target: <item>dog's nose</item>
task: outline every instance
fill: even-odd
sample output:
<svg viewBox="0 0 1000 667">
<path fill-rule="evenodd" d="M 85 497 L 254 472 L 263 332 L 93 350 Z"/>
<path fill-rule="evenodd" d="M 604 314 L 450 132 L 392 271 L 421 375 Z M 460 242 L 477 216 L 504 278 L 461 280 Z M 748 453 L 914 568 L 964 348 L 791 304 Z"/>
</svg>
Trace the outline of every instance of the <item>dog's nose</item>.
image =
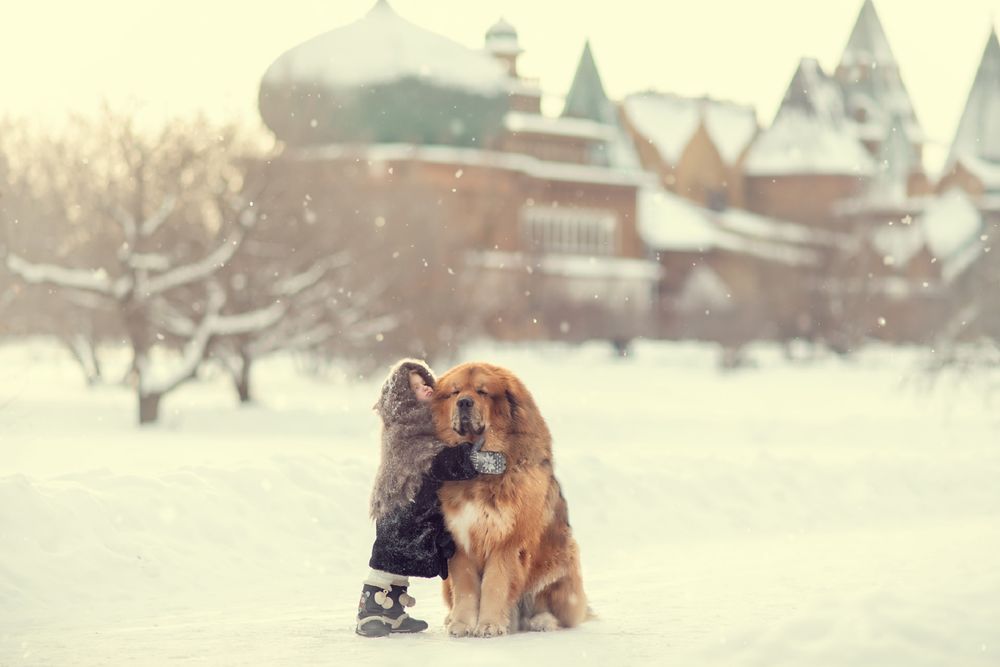
<svg viewBox="0 0 1000 667">
<path fill-rule="evenodd" d="M 458 400 L 457 404 L 460 409 L 469 409 L 473 407 L 474 401 L 469 397 L 463 397 Z"/>
</svg>

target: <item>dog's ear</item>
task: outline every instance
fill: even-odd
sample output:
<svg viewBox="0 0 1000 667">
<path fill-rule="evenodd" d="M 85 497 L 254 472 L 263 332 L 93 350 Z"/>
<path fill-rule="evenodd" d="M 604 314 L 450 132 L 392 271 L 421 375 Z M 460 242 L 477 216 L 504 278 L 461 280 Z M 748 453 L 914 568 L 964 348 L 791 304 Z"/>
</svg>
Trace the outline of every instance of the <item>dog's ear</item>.
<svg viewBox="0 0 1000 667">
<path fill-rule="evenodd" d="M 510 416 L 510 432 L 516 433 L 521 431 L 521 421 L 523 416 L 520 402 L 516 393 L 508 386 L 505 390 L 505 398 L 507 403 Z"/>
</svg>

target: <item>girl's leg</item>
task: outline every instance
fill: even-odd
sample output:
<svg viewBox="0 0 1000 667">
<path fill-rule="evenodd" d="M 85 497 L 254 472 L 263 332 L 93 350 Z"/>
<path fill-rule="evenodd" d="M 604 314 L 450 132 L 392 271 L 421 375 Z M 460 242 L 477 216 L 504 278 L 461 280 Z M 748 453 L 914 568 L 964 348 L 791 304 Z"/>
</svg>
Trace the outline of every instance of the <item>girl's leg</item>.
<svg viewBox="0 0 1000 667">
<path fill-rule="evenodd" d="M 408 577 L 372 568 L 364 583 L 379 587 L 388 590 L 393 586 L 408 587 L 409 581 Z"/>
</svg>

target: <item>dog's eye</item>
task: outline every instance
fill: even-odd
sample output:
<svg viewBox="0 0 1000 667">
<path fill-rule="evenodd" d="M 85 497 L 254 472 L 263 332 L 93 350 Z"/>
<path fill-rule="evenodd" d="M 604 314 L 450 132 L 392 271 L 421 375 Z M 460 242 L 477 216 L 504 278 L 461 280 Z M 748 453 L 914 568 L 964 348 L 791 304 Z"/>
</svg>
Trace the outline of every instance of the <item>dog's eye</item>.
<svg viewBox="0 0 1000 667">
<path fill-rule="evenodd" d="M 460 393 L 458 389 L 456 389 L 451 392 L 451 396 L 455 396 L 459 394 Z"/>
<path fill-rule="evenodd" d="M 486 390 L 482 389 L 478 389 L 477 392 L 480 395 L 485 397 L 488 396 L 488 392 Z"/>
</svg>

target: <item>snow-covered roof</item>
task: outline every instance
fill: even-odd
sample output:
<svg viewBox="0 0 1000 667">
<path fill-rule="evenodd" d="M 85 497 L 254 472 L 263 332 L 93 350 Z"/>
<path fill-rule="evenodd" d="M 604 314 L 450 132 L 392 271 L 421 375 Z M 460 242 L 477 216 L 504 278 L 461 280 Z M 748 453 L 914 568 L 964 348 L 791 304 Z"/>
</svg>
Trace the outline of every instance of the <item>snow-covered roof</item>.
<svg viewBox="0 0 1000 667">
<path fill-rule="evenodd" d="M 629 187 L 636 187 L 650 184 L 656 179 L 646 172 L 600 166 L 548 161 L 522 154 L 452 146 L 401 144 L 371 144 L 365 145 L 329 144 L 289 149 L 285 154 L 292 159 L 313 160 L 336 159 L 356 159 L 373 163 L 409 160 L 461 166 L 474 166 L 517 171 L 538 179 L 564 182 Z"/>
<path fill-rule="evenodd" d="M 925 248 L 939 266 L 943 278 L 948 282 L 961 273 L 983 251 L 980 239 L 983 224 L 982 216 L 966 194 L 960 190 L 954 189 L 942 195 L 928 199 L 922 212 L 907 223 L 898 222 L 878 228 L 871 234 L 872 247 L 883 256 L 888 264 L 898 267 L 906 265 Z"/>
<path fill-rule="evenodd" d="M 736 209 L 718 212 L 705 208 L 658 187 L 648 187 L 640 190 L 638 201 L 638 231 L 645 244 L 656 251 L 701 252 L 716 249 L 750 255 L 770 261 L 792 265 L 814 264 L 819 258 L 813 246 L 826 242 L 820 235 L 814 235 L 806 228 L 774 220 Z"/>
<path fill-rule="evenodd" d="M 723 160 L 730 165 L 736 162 L 756 134 L 758 127 L 755 110 L 751 107 L 707 98 L 690 98 L 677 95 L 647 92 L 627 96 L 623 104 L 623 111 L 635 129 L 654 145 L 666 163 L 676 165 L 700 123 L 704 122 L 707 131 Z"/>
<path fill-rule="evenodd" d="M 954 138 L 947 163 L 950 167 L 955 161 L 961 160 L 970 168 L 983 166 L 1000 171 L 1000 44 L 994 29 L 989 37 Z"/>
<path fill-rule="evenodd" d="M 593 278 L 627 280 L 650 282 L 657 280 L 662 275 L 662 266 L 651 260 L 611 256 L 591 256 L 550 253 L 541 256 L 527 255 L 522 253 L 490 250 L 474 252 L 470 256 L 472 264 L 486 268 L 501 269 L 518 269 L 528 265 L 547 274 L 576 278 Z"/>
<path fill-rule="evenodd" d="M 749 151 L 745 163 L 747 175 L 829 174 L 836 175 L 868 175 L 874 171 L 874 164 L 868 152 L 856 137 L 845 114 L 840 90 L 836 83 L 826 75 L 815 59 L 803 58 L 795 72 L 771 127 L 760 134 Z"/>
<path fill-rule="evenodd" d="M 701 252 L 707 251 L 713 247 L 716 239 L 716 231 L 709 221 L 704 209 L 691 202 L 660 188 L 644 188 L 639 192 L 637 204 L 638 231 L 645 244 L 655 250 L 667 250 Z"/>
<path fill-rule="evenodd" d="M 931 200 L 926 207 L 920 219 L 925 231 L 928 247 L 933 256 L 941 260 L 954 256 L 965 246 L 978 241 L 982 228 L 982 221 L 980 213 L 965 193 L 958 189 L 953 189 Z"/>
<path fill-rule="evenodd" d="M 748 175 L 761 176 L 773 176 L 797 174 L 854 175 L 861 176 L 873 173 L 874 163 L 868 152 L 847 128 L 836 126 L 796 108 L 787 108 L 776 118 L 772 126 L 760 134 L 748 153 L 745 163 L 745 170 Z"/>
<path fill-rule="evenodd" d="M 815 58 L 802 58 L 790 82 L 776 116 L 775 120 L 791 109 L 817 119 L 837 128 L 843 127 L 847 120 L 841 91 L 836 82 L 825 73 Z"/>
<path fill-rule="evenodd" d="M 492 96 L 507 91 L 507 75 L 502 65 L 485 52 L 470 49 L 450 39 L 422 28 L 400 17 L 385 0 L 379 0 L 363 18 L 344 26 L 321 34 L 285 52 L 269 67 L 264 76 L 264 84 L 320 84 L 334 89 L 355 88 L 412 78 Z"/>
<path fill-rule="evenodd" d="M 614 137 L 614 128 L 605 124 L 592 121 L 587 119 L 563 117 L 553 117 L 536 114 L 513 111 L 509 111 L 504 118 L 504 126 L 512 132 L 563 136 L 568 137 L 575 137 L 593 140 L 606 140 Z"/>
<path fill-rule="evenodd" d="M 1000 162 L 994 162 L 985 160 L 973 155 L 963 154 L 957 157 L 954 164 L 959 164 L 981 181 L 987 191 L 1000 191 Z"/>
</svg>

